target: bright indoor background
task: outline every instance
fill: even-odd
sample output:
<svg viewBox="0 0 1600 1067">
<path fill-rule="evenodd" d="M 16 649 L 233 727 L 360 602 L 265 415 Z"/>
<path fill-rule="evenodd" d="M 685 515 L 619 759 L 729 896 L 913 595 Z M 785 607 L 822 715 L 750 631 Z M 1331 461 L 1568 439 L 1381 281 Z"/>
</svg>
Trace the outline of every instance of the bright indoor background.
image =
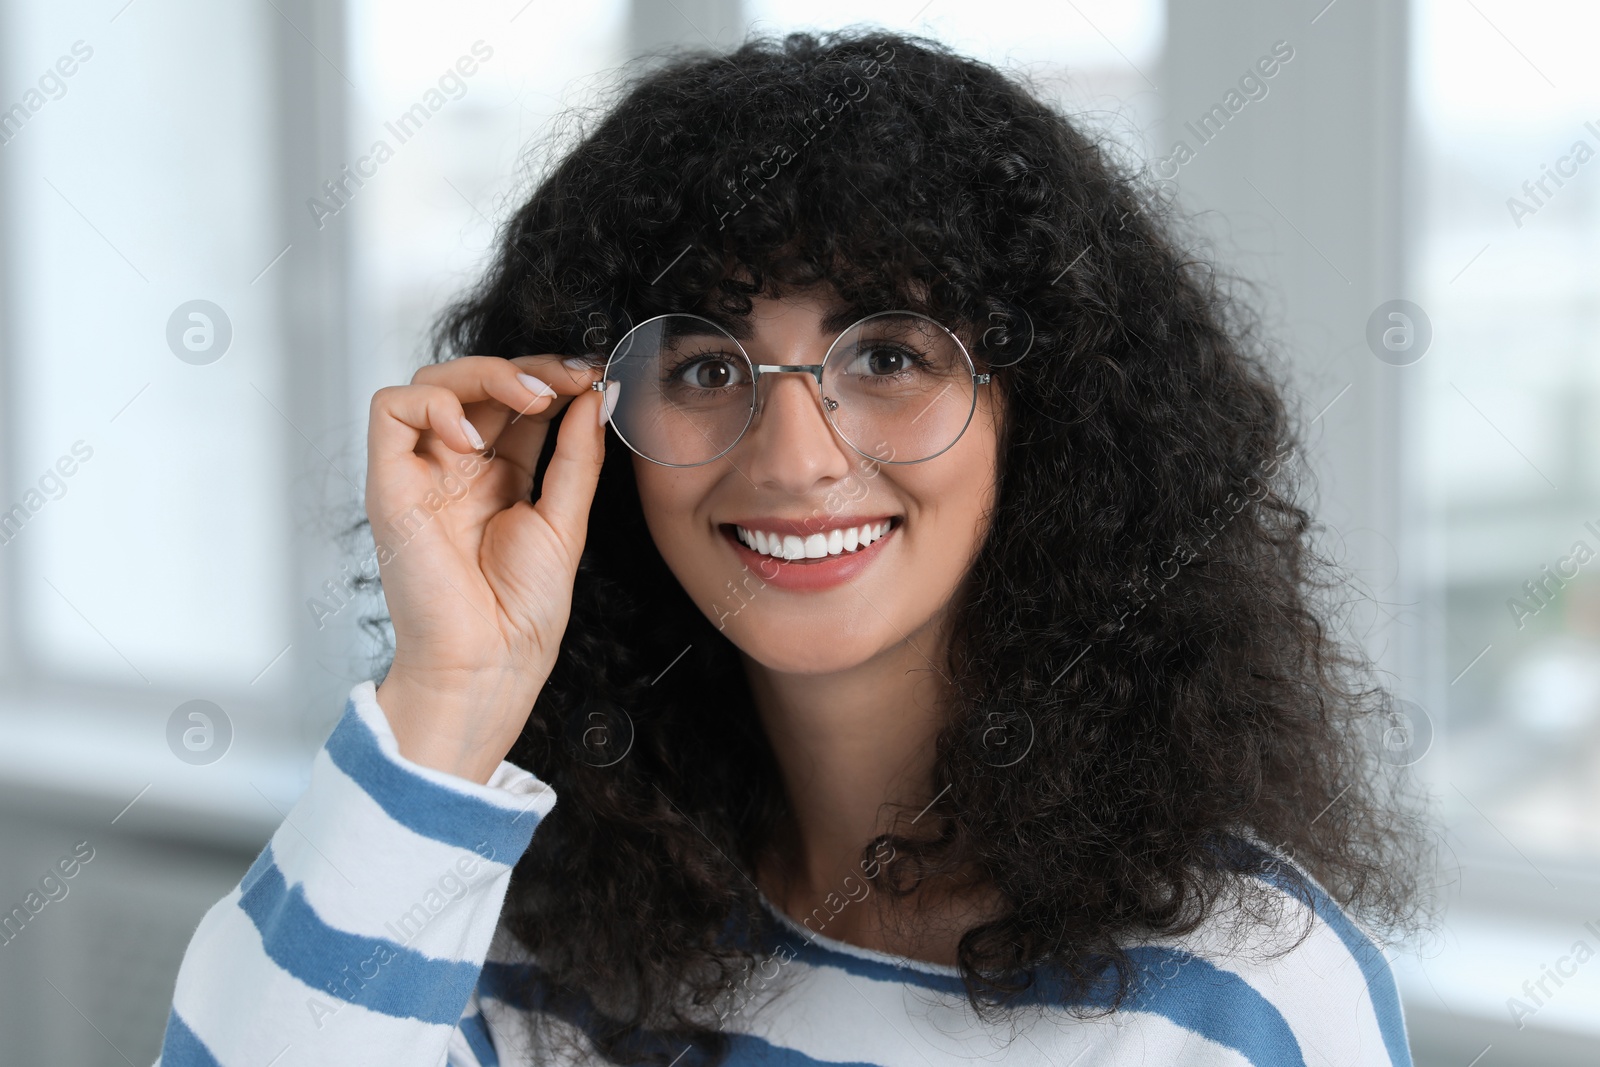
<svg viewBox="0 0 1600 1067">
<path fill-rule="evenodd" d="M 156 1057 L 175 970 L 194 923 L 237 880 L 306 782 L 309 760 L 373 659 L 357 618 L 372 605 L 333 596 L 360 549 L 339 536 L 360 514 L 366 405 L 374 389 L 410 378 L 433 315 L 483 267 L 497 226 L 615 86 L 624 62 L 666 45 L 730 47 L 746 33 L 869 23 L 926 34 L 1026 75 L 1137 166 L 1186 142 L 1194 155 L 1159 171 L 1199 246 L 1248 279 L 1294 384 L 1330 547 L 1354 578 L 1348 623 L 1411 710 L 1396 758 L 1433 798 L 1441 838 L 1443 922 L 1428 938 L 1393 949 L 1418 1065 L 1592 1064 L 1600 1060 L 1600 961 L 1586 962 L 1525 1019 L 1507 1004 L 1581 941 L 1600 954 L 1600 335 L 1600 88 L 1592 70 L 1600 7 L 1577 0 L 987 0 L 744 0 L 461 0 L 272 0 L 227 5 L 186 0 L 0 1 L 0 859 L 0 915 L 18 906 L 60 856 L 94 849 L 68 887 L 0 948 L 0 1046 L 8 1063 L 146 1064 Z M 1189 130 L 1279 41 L 1294 55 L 1205 145 Z M 403 144 L 387 130 L 465 55 L 477 67 Z M 323 190 L 382 137 L 395 152 L 341 204 Z"/>
</svg>

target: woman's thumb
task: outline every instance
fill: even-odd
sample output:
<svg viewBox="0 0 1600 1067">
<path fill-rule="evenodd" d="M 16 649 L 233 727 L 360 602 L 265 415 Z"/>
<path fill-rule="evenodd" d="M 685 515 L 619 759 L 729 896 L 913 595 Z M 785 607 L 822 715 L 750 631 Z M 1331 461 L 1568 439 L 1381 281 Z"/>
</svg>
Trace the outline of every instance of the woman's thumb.
<svg viewBox="0 0 1600 1067">
<path fill-rule="evenodd" d="M 592 504 L 604 456 L 605 427 L 601 420 L 602 410 L 607 414 L 614 405 L 618 383 L 608 383 L 608 392 L 603 396 L 598 390 L 590 390 L 572 401 L 562 413 L 554 452 L 545 473 L 540 496 L 534 507 L 570 546 L 576 557 L 586 535 L 588 513 Z"/>
</svg>

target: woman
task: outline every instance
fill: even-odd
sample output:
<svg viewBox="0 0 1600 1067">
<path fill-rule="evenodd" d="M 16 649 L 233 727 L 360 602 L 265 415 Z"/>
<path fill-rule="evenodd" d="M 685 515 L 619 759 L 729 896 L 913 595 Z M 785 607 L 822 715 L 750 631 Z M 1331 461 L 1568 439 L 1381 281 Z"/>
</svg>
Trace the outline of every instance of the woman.
<svg viewBox="0 0 1600 1067">
<path fill-rule="evenodd" d="M 357 684 L 300 801 L 237 889 L 204 917 L 177 980 L 163 1063 L 949 1063 L 997 1053 L 1041 1063 L 1410 1064 L 1389 964 L 1363 929 L 1402 929 L 1413 914 L 1422 834 L 1386 797 L 1366 740 L 1389 704 L 1319 615 L 1308 516 L 1291 495 L 1294 439 L 1281 394 L 1236 316 L 1097 144 L 1001 73 L 919 38 L 854 32 L 751 42 L 729 56 L 687 56 L 643 77 L 541 183 L 508 225 L 484 283 L 441 321 L 435 362 L 372 398 L 367 499 L 395 644 L 383 682 Z"/>
</svg>

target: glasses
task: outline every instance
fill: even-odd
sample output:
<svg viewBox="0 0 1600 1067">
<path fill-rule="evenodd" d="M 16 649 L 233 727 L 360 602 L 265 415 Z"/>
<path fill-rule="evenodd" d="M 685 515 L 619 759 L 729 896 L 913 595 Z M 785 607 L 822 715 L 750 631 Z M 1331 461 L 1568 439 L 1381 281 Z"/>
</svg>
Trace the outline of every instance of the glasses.
<svg viewBox="0 0 1600 1067">
<path fill-rule="evenodd" d="M 840 333 L 817 365 L 756 364 L 731 332 L 707 318 L 682 312 L 657 316 L 634 327 L 614 347 L 602 377 L 590 386 L 607 394 L 612 428 L 632 451 L 657 464 L 675 467 L 699 466 L 723 456 L 741 440 L 760 409 L 757 386 L 763 374 L 806 373 L 815 377 L 824 414 L 836 433 L 857 452 L 880 463 L 917 463 L 933 458 L 955 445 L 971 421 L 979 386 L 989 383 L 990 374 L 977 372 L 966 348 L 952 331 L 918 312 L 888 311 L 865 316 Z"/>
</svg>

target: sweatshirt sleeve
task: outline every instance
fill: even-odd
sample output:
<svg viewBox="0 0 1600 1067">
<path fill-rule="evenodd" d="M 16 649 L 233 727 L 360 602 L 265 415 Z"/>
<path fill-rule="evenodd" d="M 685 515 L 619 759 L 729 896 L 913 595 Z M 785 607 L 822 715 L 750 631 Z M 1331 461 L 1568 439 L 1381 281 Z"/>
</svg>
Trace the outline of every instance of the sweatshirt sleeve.
<svg viewBox="0 0 1600 1067">
<path fill-rule="evenodd" d="M 310 783 L 237 887 L 205 913 L 179 969 L 158 1067 L 381 1063 L 395 1067 L 471 1063 L 461 1052 L 485 1043 L 473 995 L 498 922 L 513 867 L 557 799 L 551 788 L 528 771 L 504 761 L 484 785 L 413 763 L 401 756 L 370 679 L 353 687 L 341 718 L 313 762 Z"/>
</svg>

